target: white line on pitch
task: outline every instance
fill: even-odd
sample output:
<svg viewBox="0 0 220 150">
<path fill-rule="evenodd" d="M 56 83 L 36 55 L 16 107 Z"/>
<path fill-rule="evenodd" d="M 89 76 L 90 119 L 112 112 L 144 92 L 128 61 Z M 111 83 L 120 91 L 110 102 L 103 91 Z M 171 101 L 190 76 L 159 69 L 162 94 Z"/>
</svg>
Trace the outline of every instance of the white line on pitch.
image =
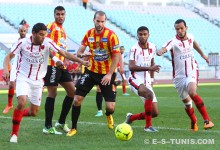
<svg viewBox="0 0 220 150">
<path fill-rule="evenodd" d="M 155 127 L 155 128 L 163 130 L 167 130 L 182 131 L 189 131 L 189 129 L 174 128 L 162 127 Z M 97 125 L 102 125 L 102 126 L 106 125 L 106 123 L 102 123 L 90 122 L 84 122 L 80 121 L 77 123 L 82 124 Z M 23 117 L 23 120 L 34 121 L 44 121 L 43 119 L 39 119 L 35 118 L 35 119 L 28 117 Z M 212 131 L 214 130 L 201 130 L 199 131 L 205 132 L 216 133 L 220 133 L 220 131 L 216 130 Z M 7 119 L 12 119 L 12 117 L 2 116 L 0 116 L 0 118 Z M 143 128 L 143 126 L 132 126 L 132 128 Z M 54 119 L 53 121 L 55 121 Z"/>
</svg>

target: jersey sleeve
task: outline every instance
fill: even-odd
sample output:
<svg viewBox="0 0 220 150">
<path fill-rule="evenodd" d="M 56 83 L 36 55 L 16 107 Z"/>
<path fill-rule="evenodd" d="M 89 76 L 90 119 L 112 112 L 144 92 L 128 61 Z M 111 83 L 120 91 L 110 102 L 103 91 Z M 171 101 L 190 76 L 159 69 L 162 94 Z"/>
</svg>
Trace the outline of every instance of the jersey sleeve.
<svg viewBox="0 0 220 150">
<path fill-rule="evenodd" d="M 155 44 L 152 49 L 153 57 L 154 58 L 156 54 L 156 51 L 157 49 Z"/>
<path fill-rule="evenodd" d="M 137 49 L 131 48 L 129 54 L 129 60 L 135 60 L 135 56 L 136 50 Z"/>
<path fill-rule="evenodd" d="M 173 45 L 173 43 L 172 40 L 169 41 L 165 44 L 162 46 L 168 50 L 166 51 L 170 51 L 172 49 Z"/>
<path fill-rule="evenodd" d="M 81 42 L 81 45 L 86 46 L 88 46 L 88 31 L 84 36 Z"/>
<path fill-rule="evenodd" d="M 51 23 L 47 25 L 47 35 L 45 35 L 49 38 L 51 38 L 51 34 L 52 30 L 51 32 L 52 28 L 51 29 L 52 25 Z"/>
<path fill-rule="evenodd" d="M 111 50 L 111 51 L 113 54 L 116 53 L 120 53 L 119 44 L 119 40 L 116 34 L 114 33 L 113 33 L 110 38 Z"/>
<path fill-rule="evenodd" d="M 23 41 L 21 40 L 20 39 L 17 43 L 13 44 L 12 49 L 11 47 L 11 52 L 14 54 L 18 54 L 21 50 L 22 45 Z"/>
<path fill-rule="evenodd" d="M 49 49 L 52 50 L 57 53 L 60 49 L 61 50 L 59 46 L 57 46 L 55 42 L 48 38 L 47 40 L 48 40 Z"/>
</svg>

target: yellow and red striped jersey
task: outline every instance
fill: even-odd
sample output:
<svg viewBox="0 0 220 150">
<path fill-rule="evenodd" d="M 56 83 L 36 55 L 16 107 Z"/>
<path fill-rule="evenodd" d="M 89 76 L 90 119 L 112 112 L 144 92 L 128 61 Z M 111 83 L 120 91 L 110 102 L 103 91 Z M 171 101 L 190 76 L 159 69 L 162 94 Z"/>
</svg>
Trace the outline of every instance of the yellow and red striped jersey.
<svg viewBox="0 0 220 150">
<path fill-rule="evenodd" d="M 61 49 L 66 51 L 67 49 L 67 36 L 63 27 L 61 26 L 63 25 L 59 25 L 55 22 L 52 22 L 47 25 L 47 37 L 48 37 L 54 41 Z M 58 53 L 52 52 L 54 56 L 55 54 L 60 60 L 64 61 L 64 57 L 59 55 Z M 49 57 L 48 65 L 53 66 L 55 66 L 55 62 L 50 58 Z"/>
<path fill-rule="evenodd" d="M 95 28 L 93 28 L 87 31 L 81 43 L 82 45 L 87 46 L 89 47 L 89 51 L 92 55 L 89 58 L 90 65 L 88 68 L 90 71 L 101 74 L 107 74 L 109 71 L 111 64 L 112 64 L 113 56 L 114 53 L 120 53 L 119 46 L 119 41 L 117 35 L 111 30 L 105 27 L 103 32 L 99 34 L 95 34 Z"/>
</svg>

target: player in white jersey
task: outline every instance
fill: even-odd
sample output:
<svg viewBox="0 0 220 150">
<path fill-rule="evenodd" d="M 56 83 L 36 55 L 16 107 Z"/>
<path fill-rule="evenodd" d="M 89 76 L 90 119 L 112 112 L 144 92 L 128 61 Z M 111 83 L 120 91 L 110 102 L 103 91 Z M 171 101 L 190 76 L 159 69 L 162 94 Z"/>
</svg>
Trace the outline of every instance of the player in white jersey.
<svg viewBox="0 0 220 150">
<path fill-rule="evenodd" d="M 41 102 L 42 90 L 44 83 L 42 78 L 46 75 L 48 59 L 49 59 L 50 51 L 51 50 L 58 53 L 66 58 L 70 60 L 79 62 L 86 66 L 90 64 L 86 61 L 84 61 L 69 53 L 60 49 L 60 47 L 55 44 L 52 40 L 46 37 L 46 33 L 47 27 L 42 23 L 38 23 L 33 26 L 32 32 L 32 36 L 18 41 L 16 45 L 12 47 L 12 49 L 8 57 L 5 57 L 4 64 L 4 69 L 3 78 L 8 81 L 9 73 L 7 67 L 10 62 L 10 60 L 16 53 L 18 56 L 18 63 L 16 83 L 16 95 L 18 100 L 18 104 L 14 111 L 12 121 L 13 122 L 12 127 L 12 132 L 10 142 L 17 143 L 17 139 L 20 123 L 22 119 L 26 102 L 26 98 L 28 97 L 30 101 L 30 108 L 29 112 L 31 116 L 36 116 L 39 109 Z"/>
<path fill-rule="evenodd" d="M 185 105 L 185 109 L 187 113 L 191 120 L 191 130 L 194 131 L 198 131 L 197 121 L 192 104 L 192 100 L 193 100 L 197 108 L 202 116 L 204 120 L 204 129 L 209 129 L 213 127 L 214 127 L 214 125 L 210 120 L 210 119 L 206 110 L 206 108 L 200 96 L 196 93 L 197 88 L 198 76 L 198 67 L 194 58 L 194 48 L 208 64 L 209 61 L 208 58 L 203 52 L 195 40 L 192 34 L 187 34 L 187 32 L 188 26 L 187 28 L 186 23 L 183 19 L 179 19 L 175 22 L 174 26 L 176 31 L 176 36 L 164 45 L 161 49 L 157 51 L 157 55 L 161 56 L 163 54 L 168 51 L 171 51 L 172 62 L 173 68 L 173 76 L 174 80 L 173 81 L 176 89 L 183 102 Z"/>
<path fill-rule="evenodd" d="M 10 65 L 10 79 L 8 93 L 8 103 L 3 111 L 4 114 L 8 113 L 13 107 L 13 103 L 12 103 L 14 95 L 15 87 L 16 70 L 17 64 L 17 58 L 16 56 L 13 60 L 13 61 Z M 20 36 L 18 40 L 19 40 L 26 37 L 27 29 L 26 27 L 22 26 L 20 26 L 18 30 L 19 36 Z"/>
<path fill-rule="evenodd" d="M 125 96 L 129 96 L 130 94 L 126 92 L 126 88 L 127 80 L 124 72 L 124 66 L 126 63 L 124 61 L 124 53 L 125 49 L 124 46 L 120 46 L 121 58 L 119 66 L 120 65 L 118 68 L 116 82 L 119 81 L 122 83 L 122 94 Z M 120 69 L 120 68 L 123 68 L 122 72 Z M 121 66 L 122 64 L 122 67 Z"/>
<path fill-rule="evenodd" d="M 152 117 L 156 117 L 159 114 L 158 111 L 157 101 L 153 90 L 151 84 L 151 79 L 153 76 L 154 71 L 159 72 L 160 68 L 160 66 L 154 64 L 154 56 L 156 51 L 156 47 L 155 44 L 148 42 L 149 34 L 149 29 L 144 26 L 140 26 L 137 31 L 138 43 L 133 46 L 130 51 L 129 67 L 130 71 L 129 84 L 130 82 L 130 89 L 135 93 L 143 100 L 144 104 L 144 109 L 145 111 L 138 114 L 133 114 L 129 113 L 127 114 L 125 122 L 130 124 L 131 123 L 136 120 L 143 120 L 147 121 L 145 126 L 144 131 L 149 132 L 157 132 L 157 131 L 152 125 Z"/>
</svg>

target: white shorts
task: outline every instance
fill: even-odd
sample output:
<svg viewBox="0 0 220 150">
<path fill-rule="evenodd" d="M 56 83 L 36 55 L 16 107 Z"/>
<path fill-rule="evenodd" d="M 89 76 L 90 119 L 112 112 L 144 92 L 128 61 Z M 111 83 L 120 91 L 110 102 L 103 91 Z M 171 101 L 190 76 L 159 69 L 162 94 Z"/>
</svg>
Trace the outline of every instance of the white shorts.
<svg viewBox="0 0 220 150">
<path fill-rule="evenodd" d="M 16 68 L 12 68 L 10 72 L 10 82 L 14 82 L 16 79 Z"/>
<path fill-rule="evenodd" d="M 16 75 L 17 69 L 16 71 L 17 63 L 17 56 L 15 56 L 14 60 L 13 58 L 13 63 L 11 65 L 12 67 L 10 73 L 10 82 L 14 82 L 16 79 Z"/>
<path fill-rule="evenodd" d="M 40 106 L 41 103 L 42 91 L 44 83 L 42 79 L 40 80 L 32 81 L 34 80 L 26 79 L 21 79 L 18 77 L 16 81 L 16 95 L 17 97 L 22 95 L 26 95 L 31 103 L 35 105 Z"/>
<path fill-rule="evenodd" d="M 130 86 L 130 90 L 140 97 L 143 102 L 146 100 L 145 98 L 138 95 L 138 88 L 142 83 L 144 85 L 143 81 L 142 81 L 139 79 L 135 79 L 130 77 L 129 80 Z M 152 85 L 147 84 L 146 86 L 145 84 L 146 88 L 148 88 L 153 94 L 153 102 L 157 102 L 157 99 L 153 90 L 151 86 Z"/>
<path fill-rule="evenodd" d="M 188 76 L 190 77 L 181 78 L 177 78 L 173 80 L 174 86 L 176 89 L 179 95 L 182 100 L 186 99 L 189 95 L 188 94 L 187 88 L 189 83 L 192 82 L 196 83 L 197 85 L 198 81 L 198 77 L 192 76 Z"/>
</svg>

